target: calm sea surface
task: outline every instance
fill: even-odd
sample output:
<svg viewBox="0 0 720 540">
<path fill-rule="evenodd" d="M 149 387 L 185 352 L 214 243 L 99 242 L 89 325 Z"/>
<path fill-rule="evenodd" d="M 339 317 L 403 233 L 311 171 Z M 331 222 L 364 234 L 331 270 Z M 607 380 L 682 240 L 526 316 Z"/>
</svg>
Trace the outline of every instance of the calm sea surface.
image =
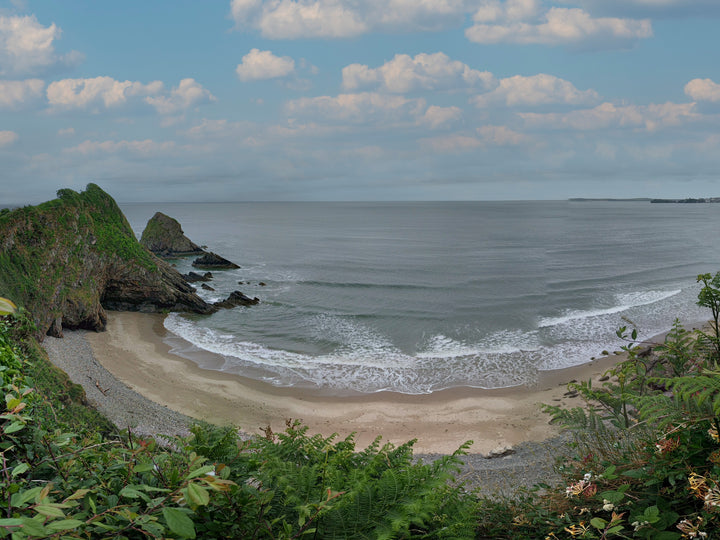
<svg viewBox="0 0 720 540">
<path fill-rule="evenodd" d="M 173 314 L 165 320 L 174 352 L 198 362 L 203 367 L 241 374 L 280 386 L 302 386 L 333 394 L 387 390 L 415 394 L 459 386 L 493 388 L 534 382 L 539 371 L 576 365 L 621 345 L 614 332 L 629 319 L 646 338 L 667 330 L 676 316 L 687 323 L 705 320 L 708 314 L 696 306 L 696 274 L 720 271 L 720 204 L 660 204 L 620 202 L 451 202 L 443 203 L 254 203 L 122 205 L 123 209 L 138 237 L 156 210 L 178 219 L 189 239 L 241 265 L 239 270 L 213 272 L 216 292 L 198 291 L 207 301 L 219 300 L 236 289 L 262 300 L 258 306 L 221 311 L 209 317 Z M 192 270 L 190 259 L 176 261 L 180 272 Z"/>
</svg>

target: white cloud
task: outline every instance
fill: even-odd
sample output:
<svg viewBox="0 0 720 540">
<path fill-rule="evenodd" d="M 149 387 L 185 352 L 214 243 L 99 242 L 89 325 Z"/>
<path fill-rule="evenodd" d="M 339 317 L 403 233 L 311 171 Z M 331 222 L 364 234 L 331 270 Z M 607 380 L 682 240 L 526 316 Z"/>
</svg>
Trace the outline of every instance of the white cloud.
<svg viewBox="0 0 720 540">
<path fill-rule="evenodd" d="M 522 76 L 518 75 L 500 80 L 498 86 L 492 91 L 472 98 L 471 102 L 480 107 L 487 107 L 495 103 L 501 102 L 508 106 L 560 104 L 577 105 L 589 105 L 599 102 L 600 96 L 593 90 L 579 90 L 570 82 L 548 74 L 539 74 L 532 76 Z"/>
<path fill-rule="evenodd" d="M 367 32 L 367 26 L 352 9 L 345 7 L 341 1 L 335 0 L 298 1 L 284 0 L 265 2 L 258 0 L 233 0 L 231 4 L 231 12 L 238 28 L 249 26 L 260 29 L 263 36 L 275 39 L 293 39 L 305 37 L 317 37 L 332 38 L 356 36 Z"/>
<path fill-rule="evenodd" d="M 179 112 L 199 104 L 215 101 L 215 97 L 192 78 L 184 79 L 168 93 L 161 81 L 154 81 L 147 84 L 134 81 L 118 81 L 110 77 L 104 76 L 95 78 L 79 79 L 65 79 L 53 82 L 47 88 L 47 96 L 51 110 L 84 109 L 98 110 L 102 108 L 114 108 L 126 105 L 130 100 L 143 101 L 152 106 L 161 114 L 165 115 Z"/>
<path fill-rule="evenodd" d="M 208 90 L 191 78 L 187 78 L 180 81 L 178 87 L 172 89 L 169 96 L 146 97 L 145 101 L 154 107 L 161 114 L 173 114 L 190 108 L 197 105 L 216 101 L 216 99 Z"/>
<path fill-rule="evenodd" d="M 15 142 L 18 138 L 17 132 L 9 131 L 0 131 L 0 148 L 7 146 Z"/>
<path fill-rule="evenodd" d="M 487 88 L 493 84 L 494 78 L 491 73 L 478 71 L 459 61 L 453 61 L 443 53 L 439 52 L 431 54 L 421 53 L 414 57 L 404 54 L 399 54 L 378 68 L 373 68 L 360 64 L 352 64 L 343 68 L 343 89 L 353 90 L 363 87 L 379 85 L 385 90 L 392 92 L 403 93 L 422 89 L 427 90 L 472 88 L 479 87 Z"/>
<path fill-rule="evenodd" d="M 421 99 L 409 99 L 399 96 L 365 92 L 367 93 L 341 94 L 335 97 L 327 96 L 322 96 L 310 98 L 302 98 L 288 102 L 286 108 L 289 114 L 324 116 L 329 119 L 336 120 L 346 120 L 358 122 L 365 122 L 375 120 L 384 120 L 388 118 L 399 118 L 421 114 L 425 109 L 425 101 Z"/>
<path fill-rule="evenodd" d="M 74 52 L 64 56 L 57 55 L 54 48 L 53 42 L 60 37 L 61 31 L 54 23 L 46 27 L 40 24 L 34 15 L 21 17 L 13 16 L 0 16 L 0 74 L 17 73 L 31 73 L 43 70 L 57 64 L 72 64 L 82 59 L 80 53 Z"/>
<path fill-rule="evenodd" d="M 254 47 L 249 53 L 242 57 L 242 62 L 236 67 L 236 72 L 241 81 L 246 81 L 261 80 L 284 77 L 293 74 L 295 70 L 295 64 L 293 59 L 289 57 L 280 57 L 276 56 L 270 51 L 261 51 Z"/>
<path fill-rule="evenodd" d="M 476 130 L 486 144 L 490 144 L 498 146 L 513 146 L 525 143 L 529 139 L 526 135 L 512 130 L 505 126 L 485 125 Z"/>
<path fill-rule="evenodd" d="M 349 38 L 372 32 L 437 30 L 462 23 L 465 16 L 475 8 L 478 0 L 366 0 L 362 2 L 355 0 L 231 0 L 231 13 L 237 28 L 243 30 L 252 29 L 259 30 L 264 37 L 275 39 L 320 38 Z"/>
<path fill-rule="evenodd" d="M 175 143 L 170 141 L 161 143 L 156 142 L 150 139 L 141 140 L 136 140 L 130 141 L 126 140 L 114 141 L 93 141 L 87 140 L 74 147 L 65 149 L 64 153 L 87 155 L 101 153 L 116 153 L 126 151 L 137 154 L 146 155 L 155 155 L 160 152 L 166 152 L 175 148 Z"/>
<path fill-rule="evenodd" d="M 453 123 L 460 119 L 462 116 L 462 110 L 457 107 L 442 107 L 433 105 L 429 107 L 422 116 L 418 118 L 417 122 L 420 124 L 426 124 L 432 128 L 436 128 Z"/>
<path fill-rule="evenodd" d="M 529 137 L 521 133 L 515 131 L 505 126 L 487 125 L 476 129 L 476 135 L 460 134 L 456 134 L 447 136 L 430 138 L 423 141 L 423 144 L 429 147 L 436 152 L 440 153 L 459 154 L 481 148 L 515 146 L 525 144 L 530 141 Z"/>
<path fill-rule="evenodd" d="M 482 9 L 476 13 L 474 25 L 466 30 L 465 34 L 470 41 L 483 44 L 506 43 L 586 46 L 590 44 L 604 48 L 624 47 L 639 39 L 652 37 L 651 21 L 624 18 L 606 17 L 595 18 L 582 9 L 553 7 L 538 17 L 527 18 L 533 16 L 533 11 L 527 7 L 513 11 L 511 2 L 502 6 L 494 4 L 492 10 Z"/>
<path fill-rule="evenodd" d="M 603 103 L 595 108 L 561 113 L 519 113 L 529 127 L 540 128 L 568 129 L 586 131 L 591 130 L 625 128 L 642 128 L 651 131 L 664 127 L 675 126 L 698 119 L 694 103 L 682 104 L 669 103 L 661 104 L 652 104 L 645 106 L 617 106 L 611 103 Z"/>
<path fill-rule="evenodd" d="M 705 18 L 720 15 L 720 4 L 715 0 L 557 0 L 561 3 L 584 6 L 600 14 L 624 14 L 659 17 L 674 17 L 701 16 Z"/>
<path fill-rule="evenodd" d="M 71 136 L 75 134 L 75 129 L 72 127 L 67 128 L 61 129 L 57 131 L 58 136 Z"/>
<path fill-rule="evenodd" d="M 105 76 L 85 79 L 65 79 L 53 82 L 47 87 L 47 96 L 50 106 L 57 109 L 83 109 L 100 105 L 107 107 L 115 107 L 125 104 L 129 98 L 156 94 L 162 91 L 164 85 L 159 81 L 155 81 L 146 85 L 139 82 L 125 81 L 118 81 L 110 77 Z"/>
<path fill-rule="evenodd" d="M 720 101 L 720 84 L 716 83 L 710 79 L 693 79 L 684 87 L 685 94 L 697 101 L 705 101 L 716 102 Z"/>
<path fill-rule="evenodd" d="M 44 82 L 39 79 L 30 79 L 19 81 L 7 81 L 0 80 L 0 107 L 9 108 L 14 108 L 41 97 L 44 89 Z"/>
</svg>

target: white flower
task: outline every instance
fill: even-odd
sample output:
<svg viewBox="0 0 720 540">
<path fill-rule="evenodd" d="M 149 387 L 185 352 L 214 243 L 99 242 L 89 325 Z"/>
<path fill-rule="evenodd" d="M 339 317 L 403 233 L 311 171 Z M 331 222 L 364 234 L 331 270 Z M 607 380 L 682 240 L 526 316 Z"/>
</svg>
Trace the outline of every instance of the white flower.
<svg viewBox="0 0 720 540">
<path fill-rule="evenodd" d="M 615 508 L 614 504 L 608 500 L 604 498 L 603 503 L 603 510 L 608 512 L 614 510 Z"/>
</svg>

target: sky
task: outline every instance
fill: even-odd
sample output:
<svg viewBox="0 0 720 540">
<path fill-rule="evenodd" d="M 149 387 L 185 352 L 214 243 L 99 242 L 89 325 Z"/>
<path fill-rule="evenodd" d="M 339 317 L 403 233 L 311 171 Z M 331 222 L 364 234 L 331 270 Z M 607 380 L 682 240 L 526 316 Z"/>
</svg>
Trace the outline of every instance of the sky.
<svg viewBox="0 0 720 540">
<path fill-rule="evenodd" d="M 126 0 L 119 2 L 81 0 L 0 0 L 0 206 L 49 201 L 61 187 L 81 190 L 92 181 L 122 202 L 304 200 L 538 200 L 574 197 L 720 197 L 720 0 Z"/>
</svg>

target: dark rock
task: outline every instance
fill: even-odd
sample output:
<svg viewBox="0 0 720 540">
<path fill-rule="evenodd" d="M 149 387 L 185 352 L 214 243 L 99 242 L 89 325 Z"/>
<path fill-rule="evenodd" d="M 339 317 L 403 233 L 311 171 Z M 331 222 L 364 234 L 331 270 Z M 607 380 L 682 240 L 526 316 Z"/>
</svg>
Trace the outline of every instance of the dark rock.
<svg viewBox="0 0 720 540">
<path fill-rule="evenodd" d="M 140 243 L 158 256 L 165 257 L 171 257 L 197 255 L 204 253 L 202 249 L 191 241 L 185 236 L 181 227 L 178 221 L 158 211 L 149 221 L 141 237 Z"/>
<path fill-rule="evenodd" d="M 228 298 L 222 301 L 216 302 L 212 305 L 218 308 L 230 308 L 238 306 L 245 306 L 256 305 L 261 301 L 257 297 L 253 298 L 248 297 L 240 291 L 233 291 Z"/>
<path fill-rule="evenodd" d="M 215 291 L 215 289 L 205 283 L 202 283 L 201 286 L 202 289 L 210 291 Z"/>
<path fill-rule="evenodd" d="M 210 252 L 211 253 L 206 253 L 202 256 L 197 258 L 192 264 L 194 267 L 204 269 L 235 269 L 240 268 L 240 266 L 214 253 Z"/>
<path fill-rule="evenodd" d="M 264 287 L 266 286 L 266 283 L 264 282 L 259 282 L 259 286 Z"/>
<path fill-rule="evenodd" d="M 188 274 L 183 274 L 184 279 L 189 283 L 210 281 L 212 278 L 212 274 L 209 272 L 204 273 L 206 274 L 201 275 L 195 272 L 190 271 Z"/>
</svg>

